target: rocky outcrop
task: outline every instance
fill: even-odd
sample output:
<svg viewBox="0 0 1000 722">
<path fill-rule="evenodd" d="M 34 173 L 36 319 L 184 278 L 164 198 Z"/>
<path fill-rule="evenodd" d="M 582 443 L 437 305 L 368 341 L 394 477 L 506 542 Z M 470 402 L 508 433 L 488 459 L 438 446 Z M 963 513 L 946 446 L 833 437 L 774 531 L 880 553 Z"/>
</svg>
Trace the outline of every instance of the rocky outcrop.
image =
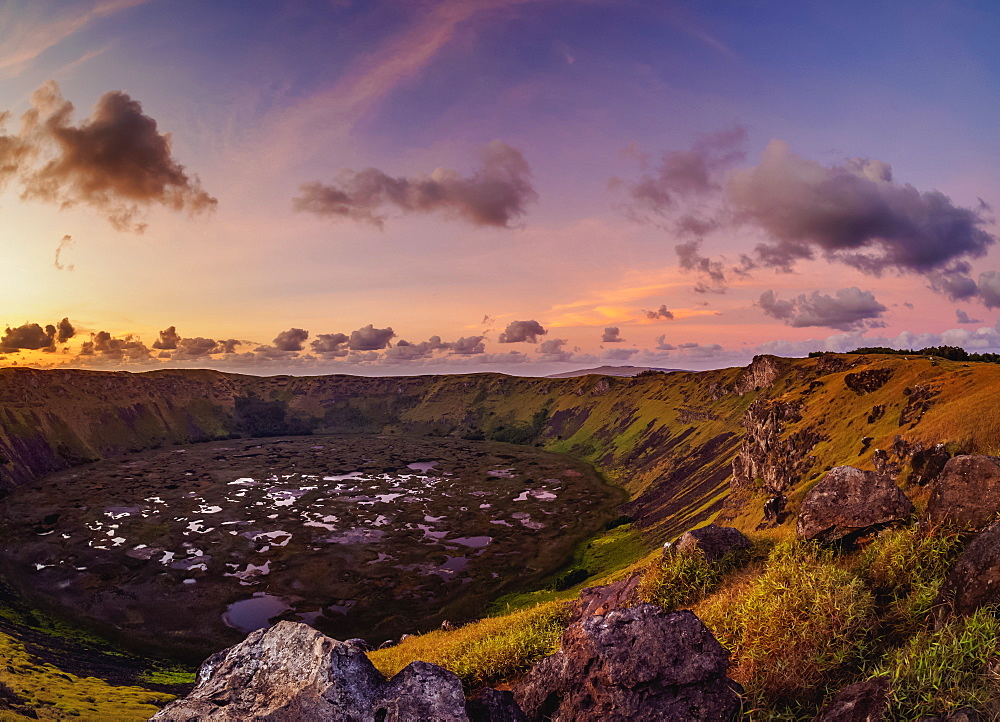
<svg viewBox="0 0 1000 722">
<path fill-rule="evenodd" d="M 789 360 L 770 355 L 758 355 L 753 358 L 751 363 L 740 373 L 734 383 L 734 390 L 736 394 L 743 394 L 762 389 L 770 388 L 778 377 L 789 367 Z"/>
<path fill-rule="evenodd" d="M 631 608 L 615 610 L 604 616 L 592 616 L 570 626 L 563 634 L 561 650 L 537 663 L 513 689 L 515 698 L 530 720 L 633 720 L 730 720 L 740 708 L 737 685 L 726 676 L 729 662 L 727 653 L 700 620 L 690 611 L 668 613 L 654 605 L 642 604 Z"/>
<path fill-rule="evenodd" d="M 892 369 L 886 368 L 868 369 L 861 371 L 846 374 L 844 378 L 845 385 L 856 394 L 861 395 L 872 393 L 883 387 L 891 377 L 893 373 Z"/>
<path fill-rule="evenodd" d="M 728 554 L 747 549 L 751 546 L 751 542 L 738 529 L 711 524 L 707 526 L 685 532 L 673 547 L 682 552 L 703 554 L 709 562 L 717 561 Z"/>
<path fill-rule="evenodd" d="M 924 449 L 913 451 L 910 458 L 911 469 L 910 482 L 923 486 L 936 479 L 943 471 L 945 466 L 951 457 L 945 445 L 939 443 Z"/>
<path fill-rule="evenodd" d="M 995 522 L 972 540 L 950 570 L 941 587 L 935 606 L 939 613 L 950 611 L 960 615 L 970 615 L 982 606 L 1000 601 L 1000 522 Z"/>
<path fill-rule="evenodd" d="M 852 684 L 841 690 L 831 701 L 827 703 L 815 718 L 813 722 L 881 722 L 887 707 L 890 683 L 887 677 L 877 677 L 872 679 Z"/>
<path fill-rule="evenodd" d="M 906 519 L 913 513 L 913 505 L 905 495 L 889 478 L 872 471 L 865 471 L 849 466 L 832 468 L 812 489 L 803 501 L 797 522 L 797 536 L 802 539 L 849 543 L 860 536 Z"/>
<path fill-rule="evenodd" d="M 197 686 L 187 698 L 173 702 L 154 716 L 154 720 L 214 720 L 229 722 L 256 719 L 308 722 L 324 720 L 467 720 L 464 691 L 457 676 L 438 666 L 416 661 L 388 681 L 377 671 L 362 651 L 327 637 L 305 624 L 283 621 L 269 629 L 253 632 L 242 643 L 209 657 L 199 670 Z"/>
<path fill-rule="evenodd" d="M 787 425 L 801 421 L 800 404 L 758 398 L 748 408 L 744 415 L 745 434 L 737 456 L 733 461 L 732 489 L 737 491 L 755 488 L 758 479 L 764 490 L 776 495 L 799 482 L 813 464 L 810 454 L 814 447 L 823 437 L 812 429 L 801 429 L 785 436 L 784 432 Z"/>
<path fill-rule="evenodd" d="M 981 528 L 993 520 L 1000 511 L 1000 457 L 976 455 L 959 455 L 947 461 L 938 477 L 931 484 L 931 494 L 928 502 L 927 513 L 931 520 L 938 523 L 946 521 Z"/>
</svg>

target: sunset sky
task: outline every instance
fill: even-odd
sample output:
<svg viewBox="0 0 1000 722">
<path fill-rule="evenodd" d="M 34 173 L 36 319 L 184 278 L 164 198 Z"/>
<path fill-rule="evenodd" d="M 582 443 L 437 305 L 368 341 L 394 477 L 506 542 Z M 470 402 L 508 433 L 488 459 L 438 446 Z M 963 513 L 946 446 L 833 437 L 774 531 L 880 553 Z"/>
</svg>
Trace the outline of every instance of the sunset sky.
<svg viewBox="0 0 1000 722">
<path fill-rule="evenodd" d="M 818 1 L 520 0 L 230 0 L 28 0 L 0 4 L 0 110 L 7 112 L 0 142 L 0 332 L 0 364 L 135 370 L 197 366 L 257 374 L 506 372 L 532 376 L 609 363 L 696 369 L 746 364 L 756 352 L 795 355 L 875 344 L 909 348 L 944 343 L 1000 351 L 1000 43 L 1000 5 L 993 0 Z"/>
</svg>

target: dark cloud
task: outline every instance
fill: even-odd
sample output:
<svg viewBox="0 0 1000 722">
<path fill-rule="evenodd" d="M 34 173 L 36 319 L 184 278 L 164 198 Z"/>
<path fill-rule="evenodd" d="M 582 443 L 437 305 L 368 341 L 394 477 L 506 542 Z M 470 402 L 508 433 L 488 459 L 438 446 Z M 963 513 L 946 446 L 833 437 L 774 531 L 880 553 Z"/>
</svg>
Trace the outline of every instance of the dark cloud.
<svg viewBox="0 0 1000 722">
<path fill-rule="evenodd" d="M 652 311 L 648 310 L 642 311 L 649 320 L 674 320 L 674 314 L 663 304 L 658 309 Z"/>
<path fill-rule="evenodd" d="M 948 268 L 928 273 L 927 277 L 931 289 L 938 293 L 945 295 L 953 301 L 967 300 L 978 295 L 978 288 L 976 282 L 967 275 L 971 270 L 970 264 L 963 262 L 956 262 Z"/>
<path fill-rule="evenodd" d="M 403 213 L 440 212 L 448 217 L 458 218 L 479 226 L 506 227 L 526 212 L 526 206 L 538 198 L 530 180 L 530 168 L 520 151 L 495 140 L 483 149 L 482 167 L 466 178 L 453 170 L 438 167 L 430 176 L 393 177 L 373 167 L 358 172 L 343 170 L 334 185 L 312 182 L 300 185 L 300 195 L 293 200 L 294 210 L 373 223 L 381 228 L 391 208 Z"/>
<path fill-rule="evenodd" d="M 334 333 L 332 334 L 318 334 L 316 338 L 311 343 L 311 347 L 314 352 L 325 357 L 345 357 L 348 353 L 347 345 L 350 339 L 348 335 L 341 333 Z"/>
<path fill-rule="evenodd" d="M 31 350 L 49 352 L 55 351 L 57 343 L 63 344 L 75 336 L 75 329 L 68 318 L 64 318 L 56 324 L 47 324 L 44 328 L 38 323 L 26 323 L 17 327 L 7 327 L 0 340 L 0 353 L 12 353 Z"/>
<path fill-rule="evenodd" d="M 450 344 L 442 342 L 440 336 L 434 335 L 427 341 L 414 344 L 401 339 L 395 346 L 387 349 L 383 355 L 383 359 L 390 362 L 397 361 L 409 361 L 430 358 L 438 351 L 451 348 Z"/>
<path fill-rule="evenodd" d="M 620 343 L 626 340 L 620 336 L 620 329 L 617 327 L 606 327 L 602 335 L 601 340 L 604 343 Z"/>
<path fill-rule="evenodd" d="M 960 259 L 980 257 L 998 240 L 984 228 L 988 222 L 985 209 L 959 207 L 939 191 L 920 192 L 911 185 L 895 182 L 890 165 L 876 160 L 857 158 L 830 167 L 798 156 L 783 141 L 772 141 L 763 153 L 760 165 L 731 173 L 727 194 L 738 219 L 761 228 L 774 240 L 757 247 L 754 260 L 760 265 L 789 270 L 796 262 L 818 256 L 839 261 L 875 276 L 888 270 L 923 273 L 944 269 Z"/>
<path fill-rule="evenodd" d="M 32 350 L 53 351 L 55 347 L 54 342 L 56 331 L 55 326 L 49 325 L 43 329 L 38 323 L 27 323 L 21 326 L 13 328 L 7 327 L 5 332 L 0 339 L 0 353 L 10 353 L 25 350 Z"/>
<path fill-rule="evenodd" d="M 450 344 L 451 354 L 467 356 L 483 354 L 485 351 L 484 336 L 478 336 L 462 337 Z"/>
<path fill-rule="evenodd" d="M 65 343 L 76 335 L 76 330 L 69 320 L 70 319 L 64 317 L 56 326 L 56 341 L 59 343 Z"/>
<path fill-rule="evenodd" d="M 243 344 L 242 342 L 236 339 L 232 339 L 219 340 L 216 353 L 228 354 L 232 354 L 236 352 L 236 347 Z"/>
<path fill-rule="evenodd" d="M 614 188 L 619 187 L 626 189 L 629 200 L 625 210 L 631 215 L 640 219 L 650 213 L 662 216 L 673 210 L 680 200 L 704 195 L 721 189 L 721 173 L 745 157 L 742 147 L 747 137 L 745 128 L 738 128 L 702 135 L 688 151 L 665 152 L 656 166 L 651 168 L 647 158 L 640 157 L 644 173 L 637 182 L 631 183 L 614 177 L 609 184 Z M 697 228 L 706 228 L 713 225 L 714 221 L 686 215 L 679 222 L 688 228 L 688 232 L 698 232 Z"/>
<path fill-rule="evenodd" d="M 203 190 L 197 177 L 189 176 L 173 156 L 169 134 L 160 134 L 155 120 L 143 113 L 141 104 L 122 91 L 107 92 L 100 97 L 90 118 L 78 124 L 72 123 L 73 105 L 62 98 L 58 85 L 51 81 L 38 89 L 31 97 L 32 108 L 23 116 L 23 136 L 33 147 L 33 153 L 42 153 L 50 159 L 41 167 L 23 171 L 23 197 L 57 203 L 64 207 L 82 203 L 96 208 L 119 230 L 143 231 L 146 225 L 139 221 L 140 210 L 155 203 L 174 210 L 195 213 L 213 209 L 218 202 Z"/>
<path fill-rule="evenodd" d="M 74 264 L 63 264 L 61 261 L 61 254 L 69 247 L 73 244 L 73 238 L 69 235 L 64 235 L 60 241 L 55 251 L 54 264 L 53 264 L 57 270 L 62 270 L 73 271 L 75 267 Z"/>
<path fill-rule="evenodd" d="M 990 271 L 979 274 L 978 288 L 980 299 L 987 308 L 993 308 L 1000 307 L 1000 274 L 996 271 Z"/>
<path fill-rule="evenodd" d="M 222 347 L 213 339 L 201 337 L 181 338 L 177 345 L 176 350 L 171 357 L 174 360 L 179 360 L 193 358 L 199 358 L 223 352 Z"/>
<path fill-rule="evenodd" d="M 308 331 L 298 328 L 293 328 L 279 333 L 272 342 L 275 349 L 280 352 L 295 352 L 302 351 L 304 347 L 303 345 L 309 335 Z"/>
<path fill-rule="evenodd" d="M 375 351 L 383 349 L 387 347 L 391 339 L 395 337 L 396 335 L 392 328 L 378 329 L 374 328 L 372 323 L 366 326 L 352 332 L 348 342 L 348 346 L 351 351 Z"/>
<path fill-rule="evenodd" d="M 705 280 L 695 285 L 695 290 L 700 293 L 725 293 L 727 283 L 722 262 L 703 255 L 700 250 L 702 241 L 698 239 L 676 245 L 675 247 L 680 267 L 684 270 L 701 274 Z"/>
<path fill-rule="evenodd" d="M 983 323 L 982 319 L 970 318 L 966 311 L 959 309 L 955 310 L 957 321 L 957 323 L 962 324 L 976 324 Z"/>
<path fill-rule="evenodd" d="M 130 334 L 119 339 L 114 337 L 108 332 L 103 331 L 91 335 L 91 340 L 83 343 L 79 355 L 86 356 L 100 357 L 104 360 L 120 363 L 135 363 L 147 361 L 151 358 L 150 349 L 143 344 L 139 338 Z"/>
<path fill-rule="evenodd" d="M 537 343 L 539 336 L 546 335 L 547 331 L 536 320 L 518 321 L 516 320 L 507 325 L 504 332 L 499 335 L 499 343 L 517 343 L 522 342 Z"/>
<path fill-rule="evenodd" d="M 786 325 L 794 327 L 804 327 L 821 326 L 846 331 L 864 328 L 868 319 L 878 319 L 887 308 L 877 301 L 871 291 L 862 291 L 855 287 L 838 289 L 833 297 L 815 291 L 810 295 L 802 294 L 792 300 L 779 300 L 773 291 L 769 290 L 761 294 L 757 305 L 769 316 L 784 321 Z"/>
<path fill-rule="evenodd" d="M 181 337 L 177 334 L 175 326 L 171 326 L 166 329 L 159 332 L 159 339 L 152 344 L 152 349 L 165 350 L 176 350 Z"/>
</svg>

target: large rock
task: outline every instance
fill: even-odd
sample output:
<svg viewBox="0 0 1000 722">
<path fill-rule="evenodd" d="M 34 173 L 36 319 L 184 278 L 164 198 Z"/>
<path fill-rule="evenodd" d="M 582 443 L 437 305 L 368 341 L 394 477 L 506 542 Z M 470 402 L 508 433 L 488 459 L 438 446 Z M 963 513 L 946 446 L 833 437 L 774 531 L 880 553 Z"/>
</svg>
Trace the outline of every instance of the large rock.
<svg viewBox="0 0 1000 722">
<path fill-rule="evenodd" d="M 253 632 L 242 643 L 209 657 L 199 670 L 197 686 L 187 698 L 173 702 L 154 716 L 154 720 L 213 720 L 231 722 L 253 719 L 294 722 L 315 722 L 330 720 L 468 720 L 461 681 L 453 674 L 439 667 L 416 661 L 387 682 L 363 652 L 328 637 L 304 624 L 282 621 L 270 629 Z"/>
<path fill-rule="evenodd" d="M 1000 601 L 1000 521 L 991 525 L 972 540 L 950 570 L 943 583 L 934 606 L 940 612 L 953 611 L 958 614 L 965 615 L 971 614 L 982 606 Z"/>
<path fill-rule="evenodd" d="M 711 524 L 706 526 L 686 532 L 681 536 L 675 545 L 676 550 L 689 553 L 696 552 L 702 553 L 709 562 L 717 561 L 728 554 L 747 549 L 751 546 L 750 540 L 735 528 Z"/>
<path fill-rule="evenodd" d="M 802 503 L 797 523 L 797 535 L 802 539 L 849 543 L 864 534 L 907 519 L 913 513 L 913 505 L 905 495 L 889 478 L 872 471 L 865 471 L 849 466 L 832 468 L 811 490 Z"/>
<path fill-rule="evenodd" d="M 614 610 L 603 616 L 592 616 L 569 626 L 562 636 L 561 650 L 537 663 L 513 689 L 516 700 L 529 719 L 576 720 L 730 720 L 740 708 L 738 685 L 726 676 L 729 662 L 727 653 L 700 620 L 690 611 L 666 612 L 653 604 L 641 604 L 630 608 Z"/>
<path fill-rule="evenodd" d="M 479 691 L 467 701 L 466 707 L 470 722 L 528 722 L 528 719 L 516 702 L 513 695 L 510 691 L 502 691 L 490 688 L 486 688 Z"/>
<path fill-rule="evenodd" d="M 604 615 L 615 609 L 631 606 L 638 602 L 638 588 L 643 576 L 643 572 L 635 572 L 629 576 L 608 585 L 584 588 L 580 593 L 573 616 L 574 622 L 584 618 L 596 615 Z"/>
<path fill-rule="evenodd" d="M 831 701 L 827 703 L 815 718 L 813 722 L 881 722 L 888 705 L 889 679 L 885 677 L 877 677 L 872 679 L 852 684 L 841 690 Z"/>
<path fill-rule="evenodd" d="M 995 519 L 1000 509 L 1000 458 L 994 456 L 974 455 L 960 455 L 948 460 L 940 474 L 931 483 L 931 494 L 928 502 L 927 513 L 931 520 L 938 523 L 948 521 L 981 528 Z"/>
</svg>

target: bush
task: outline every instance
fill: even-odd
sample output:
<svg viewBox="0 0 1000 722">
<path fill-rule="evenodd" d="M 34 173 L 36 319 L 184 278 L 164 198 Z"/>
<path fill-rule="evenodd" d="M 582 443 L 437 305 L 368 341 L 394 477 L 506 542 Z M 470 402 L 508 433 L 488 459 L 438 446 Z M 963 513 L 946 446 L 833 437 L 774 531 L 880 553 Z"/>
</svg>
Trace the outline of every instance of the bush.
<svg viewBox="0 0 1000 722">
<path fill-rule="evenodd" d="M 890 714 L 898 718 L 915 719 L 923 715 L 944 715 L 962 706 L 971 706 L 981 713 L 984 706 L 1000 694 L 1000 679 L 997 674 L 1000 663 L 1000 625 L 994 610 L 984 607 L 968 618 L 954 618 L 939 630 L 919 632 L 901 649 L 893 653 L 876 673 L 890 678 Z"/>
<path fill-rule="evenodd" d="M 888 620 L 896 626 L 896 631 L 909 635 L 915 632 L 925 621 L 946 574 L 962 549 L 960 534 L 938 527 L 913 527 L 883 531 L 857 558 L 855 567 L 859 574 L 877 593 L 889 596 L 894 620 Z"/>
<path fill-rule="evenodd" d="M 412 661 L 421 660 L 443 666 L 458 675 L 469 689 L 486 684 L 495 684 L 525 670 L 539 659 L 555 651 L 561 634 L 568 623 L 570 614 L 568 607 L 560 602 L 551 602 L 503 616 L 484 619 L 464 626 L 450 632 L 436 631 L 408 639 L 396 646 L 370 653 L 373 664 L 386 676 L 393 676 Z"/>
<path fill-rule="evenodd" d="M 554 591 L 564 591 L 584 581 L 591 575 L 587 569 L 579 567 L 575 567 L 560 574 L 553 583 L 552 587 Z"/>
<path fill-rule="evenodd" d="M 722 565 L 713 565 L 700 553 L 687 553 L 666 549 L 661 558 L 645 571 L 637 589 L 640 601 L 659 605 L 669 612 L 700 600 L 717 588 L 722 578 Z"/>
<path fill-rule="evenodd" d="M 864 635 L 871 621 L 874 607 L 873 597 L 857 577 L 835 565 L 832 553 L 802 542 L 784 542 L 773 548 L 762 574 L 742 584 L 725 590 L 706 600 L 695 610 L 724 646 L 731 651 L 734 664 L 732 674 L 758 702 L 768 705 L 778 702 L 804 701 L 820 692 L 823 685 L 834 681 L 860 659 L 864 646 Z"/>
</svg>

